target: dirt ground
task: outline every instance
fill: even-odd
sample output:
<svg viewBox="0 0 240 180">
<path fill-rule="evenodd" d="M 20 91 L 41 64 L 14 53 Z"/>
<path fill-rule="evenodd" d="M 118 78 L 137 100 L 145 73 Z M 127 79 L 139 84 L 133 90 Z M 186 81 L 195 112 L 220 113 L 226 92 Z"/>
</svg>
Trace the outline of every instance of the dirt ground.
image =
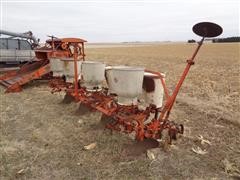
<svg viewBox="0 0 240 180">
<path fill-rule="evenodd" d="M 26 85 L 23 92 L 12 94 L 4 94 L 4 88 L 0 86 L 0 110 L 0 179 L 57 179 L 184 179 L 240 179 L 240 173 L 240 86 L 239 82 L 240 74 L 240 44 L 215 44 L 207 43 L 202 47 L 194 65 L 191 69 L 189 75 L 183 85 L 170 118 L 185 125 L 185 133 L 174 142 L 166 153 L 161 146 L 148 150 L 155 155 L 155 159 L 151 160 L 146 156 L 146 152 L 138 153 L 144 147 L 125 134 L 105 130 L 100 123 L 101 114 L 97 112 L 86 112 L 81 114 L 78 110 L 79 104 L 63 102 L 64 93 L 56 94 L 51 94 L 46 82 L 36 82 Z M 94 60 L 103 61 L 109 64 L 121 64 L 141 66 L 166 73 L 166 83 L 172 91 L 186 64 L 185 60 L 190 57 L 194 49 L 195 44 L 179 44 L 168 43 L 141 46 L 111 47 L 97 47 L 87 48 L 87 60 Z M 96 147 L 90 150 L 84 150 L 84 146 L 96 142 Z M 205 154 L 197 154 L 192 149 L 199 147 L 204 150 Z M 201 141 L 197 136 L 202 136 L 205 141 Z"/>
</svg>

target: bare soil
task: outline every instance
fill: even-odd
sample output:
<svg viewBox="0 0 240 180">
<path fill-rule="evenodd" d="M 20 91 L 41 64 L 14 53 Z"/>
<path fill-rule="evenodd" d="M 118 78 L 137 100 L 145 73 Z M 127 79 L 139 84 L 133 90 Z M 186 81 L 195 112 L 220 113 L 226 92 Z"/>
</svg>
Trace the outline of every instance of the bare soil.
<svg viewBox="0 0 240 180">
<path fill-rule="evenodd" d="M 64 100 L 64 93 L 51 94 L 46 82 L 37 81 L 26 85 L 21 93 L 9 94 L 4 94 L 4 88 L 0 87 L 0 172 L 0 179 L 104 179 L 230 179 L 240 179 L 240 120 L 239 111 L 240 87 L 239 83 L 240 65 L 240 44 L 235 43 L 229 44 L 204 44 L 196 59 L 196 63 L 192 68 L 181 90 L 171 115 L 171 119 L 183 124 L 186 132 L 175 141 L 168 151 L 164 151 L 162 147 L 154 142 L 145 142 L 139 143 L 135 141 L 128 135 L 103 129 L 100 112 L 89 111 L 81 107 L 77 103 Z M 172 91 L 185 66 L 185 61 L 194 50 L 195 44 L 174 44 L 157 44 L 142 46 L 135 46 L 99 47 L 88 48 L 86 52 L 88 60 L 99 60 L 111 64 L 122 64 L 142 66 L 154 70 L 158 70 L 166 73 L 166 80 L 168 87 Z M 151 161 L 145 154 L 148 148 L 157 158 Z M 191 150 L 198 147 L 207 152 L 203 155 L 195 153 Z M 85 150 L 83 146 L 96 142 L 96 147 L 90 150 Z M 211 143 L 202 144 L 198 137 L 200 135 Z"/>
</svg>

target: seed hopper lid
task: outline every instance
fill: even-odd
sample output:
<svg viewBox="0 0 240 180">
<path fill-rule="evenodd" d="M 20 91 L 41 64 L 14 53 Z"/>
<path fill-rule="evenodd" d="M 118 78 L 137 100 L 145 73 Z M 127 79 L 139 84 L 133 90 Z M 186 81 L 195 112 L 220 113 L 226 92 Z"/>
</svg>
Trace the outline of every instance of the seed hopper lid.
<svg viewBox="0 0 240 180">
<path fill-rule="evenodd" d="M 210 22 L 201 22 L 196 24 L 195 24 L 192 29 L 194 33 L 202 37 L 215 37 L 220 35 L 223 31 L 222 27 L 217 24 Z"/>
</svg>

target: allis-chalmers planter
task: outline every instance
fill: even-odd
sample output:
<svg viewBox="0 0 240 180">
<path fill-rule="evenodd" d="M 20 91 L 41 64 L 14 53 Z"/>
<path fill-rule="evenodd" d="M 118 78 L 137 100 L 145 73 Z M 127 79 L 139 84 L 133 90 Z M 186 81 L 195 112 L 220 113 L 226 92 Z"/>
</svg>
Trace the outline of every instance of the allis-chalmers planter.
<svg viewBox="0 0 240 180">
<path fill-rule="evenodd" d="M 151 71 L 141 67 L 123 66 L 106 66 L 103 62 L 89 61 L 85 61 L 84 46 L 84 40 L 78 39 L 54 39 L 47 41 L 48 47 L 43 48 L 36 52 L 37 58 L 50 60 L 50 70 L 52 73 L 52 79 L 48 82 L 53 92 L 65 91 L 67 96 L 71 97 L 76 101 L 89 108 L 102 112 L 103 116 L 109 117 L 109 121 L 105 127 L 113 130 L 122 131 L 126 133 L 134 133 L 137 140 L 142 140 L 146 138 L 158 139 L 162 138 L 163 132 L 167 132 L 168 136 L 168 144 L 177 137 L 178 133 L 183 133 L 184 129 L 182 124 L 178 124 L 168 119 L 178 93 L 190 68 L 194 63 L 195 58 L 206 37 L 216 37 L 222 33 L 222 28 L 216 24 L 208 22 L 202 22 L 193 26 L 193 31 L 202 38 L 192 56 L 187 60 L 187 64 L 180 79 L 177 84 L 172 94 L 170 95 L 165 83 L 165 76 L 163 73 Z M 163 96 L 165 95 L 166 102 L 163 104 Z"/>
<path fill-rule="evenodd" d="M 122 131 L 126 133 L 135 133 L 136 140 L 142 140 L 146 138 L 160 139 L 164 131 L 168 133 L 168 143 L 176 139 L 178 133 L 183 133 L 184 129 L 183 125 L 169 120 L 169 116 L 177 95 L 190 68 L 194 64 L 194 60 L 198 52 L 204 41 L 205 37 L 216 37 L 222 33 L 222 28 L 216 24 L 208 22 L 202 22 L 193 26 L 193 31 L 202 38 L 192 56 L 187 60 L 187 64 L 180 79 L 177 84 L 171 96 L 165 84 L 164 74 L 139 67 L 121 66 L 107 66 L 106 68 L 104 63 L 91 61 L 86 61 L 78 62 L 77 55 L 79 54 L 78 47 L 78 43 L 74 44 L 74 56 L 73 60 L 74 66 L 74 79 L 73 83 L 67 82 L 65 78 L 60 79 L 56 79 L 50 82 L 53 92 L 56 92 L 64 90 L 67 96 L 71 97 L 85 106 L 98 111 L 102 112 L 104 116 L 109 117 L 109 123 L 105 126 L 112 130 Z M 162 102 L 164 94 L 166 98 L 164 106 Z M 106 80 L 107 87 L 103 87 L 103 81 Z"/>
</svg>

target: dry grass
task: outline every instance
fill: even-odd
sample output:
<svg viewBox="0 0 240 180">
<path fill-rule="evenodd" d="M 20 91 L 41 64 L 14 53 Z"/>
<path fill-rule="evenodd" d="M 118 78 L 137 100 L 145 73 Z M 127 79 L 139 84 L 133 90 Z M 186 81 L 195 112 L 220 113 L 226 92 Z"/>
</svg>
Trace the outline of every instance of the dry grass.
<svg viewBox="0 0 240 180">
<path fill-rule="evenodd" d="M 240 92 L 239 79 L 239 44 L 205 44 L 198 55 L 196 63 L 192 68 L 181 90 L 171 118 L 184 124 L 186 129 L 184 136 L 176 141 L 169 152 L 164 152 L 159 148 L 153 150 L 157 158 L 153 161 L 147 159 L 145 153 L 138 156 L 126 155 L 127 148 L 132 148 L 134 143 L 127 135 L 116 133 L 111 133 L 98 125 L 102 114 L 93 111 L 82 115 L 77 114 L 78 104 L 73 103 L 69 104 L 62 103 L 63 94 L 51 95 L 50 90 L 46 84 L 38 82 L 26 86 L 23 92 L 15 94 L 4 94 L 4 88 L 0 88 L 1 101 L 0 106 L 0 179 L 172 179 L 188 179 L 199 178 L 208 179 L 212 178 L 223 179 L 229 178 L 232 172 L 225 172 L 225 166 L 223 162 L 225 159 L 234 164 L 236 168 L 240 168 L 240 158 L 239 97 Z M 172 91 L 185 65 L 185 59 L 190 56 L 194 48 L 194 44 L 157 44 L 153 45 L 149 45 L 136 47 L 92 48 L 87 49 L 88 60 L 101 60 L 111 64 L 118 64 L 137 65 L 167 73 L 167 80 L 168 86 Z M 191 147 L 199 146 L 209 152 L 205 155 L 198 155 L 191 151 Z M 197 138 L 199 134 L 212 143 L 212 145 L 201 145 Z M 84 150 L 83 146 L 97 141 L 97 147 L 88 151 Z"/>
</svg>

